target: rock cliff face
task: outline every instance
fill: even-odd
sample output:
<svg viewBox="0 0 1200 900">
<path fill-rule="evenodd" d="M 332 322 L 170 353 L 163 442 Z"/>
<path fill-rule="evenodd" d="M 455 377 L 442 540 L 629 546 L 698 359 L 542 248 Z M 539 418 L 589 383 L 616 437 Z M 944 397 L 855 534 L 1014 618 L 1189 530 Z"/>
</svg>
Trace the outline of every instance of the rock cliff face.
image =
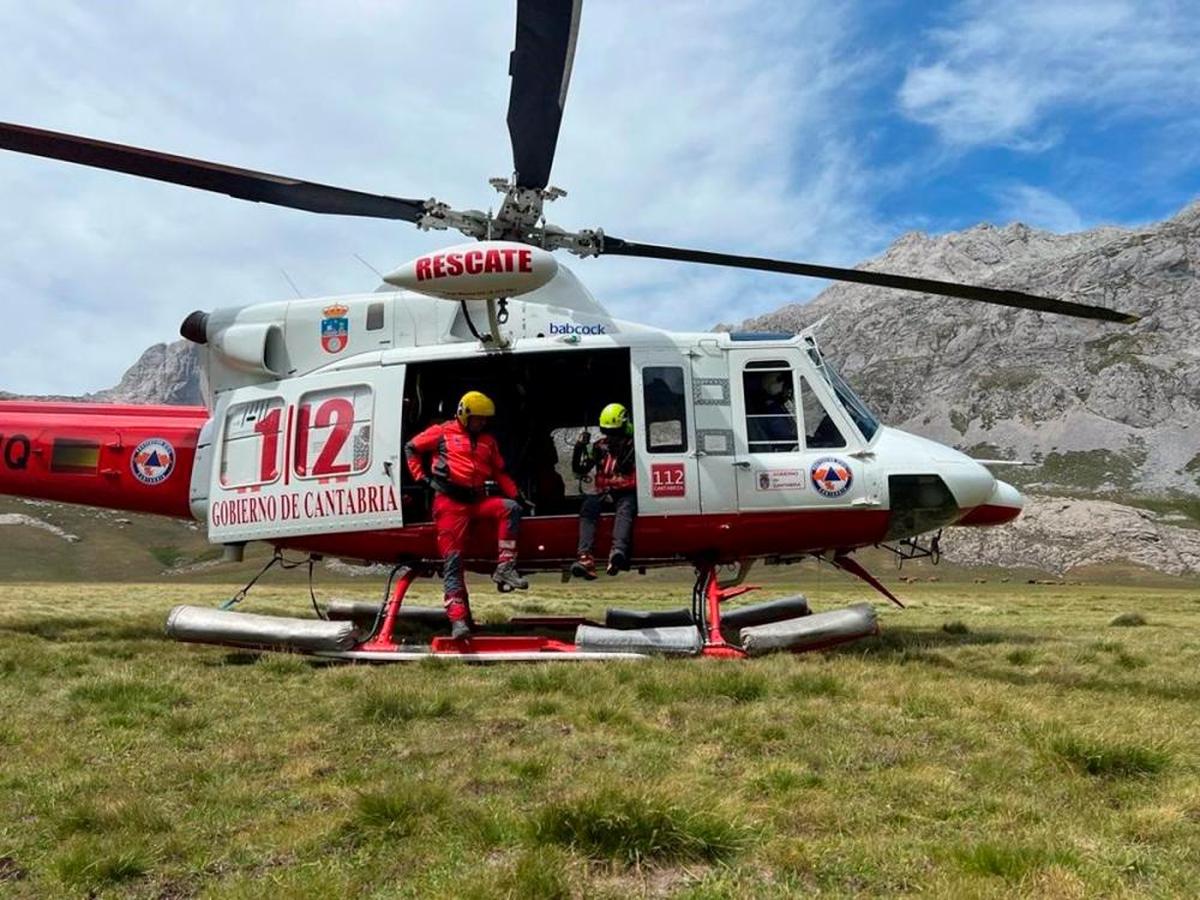
<svg viewBox="0 0 1200 900">
<path fill-rule="evenodd" d="M 139 359 L 128 369 L 115 387 L 90 395 L 86 399 L 98 402 L 115 402 L 144 404 L 204 405 L 203 370 L 199 346 L 183 340 L 167 344 L 156 344 L 144 351 Z"/>
<path fill-rule="evenodd" d="M 1079 567 L 1125 562 L 1166 574 L 1181 575 L 1200 573 L 1200 528 L 1179 524 L 1187 520 L 1178 515 L 1166 515 L 1106 501 L 1029 495 L 1023 516 L 1011 525 L 987 529 L 952 529 L 944 539 L 946 559 L 962 565 L 981 564 L 1008 567 L 1031 566 L 1061 575 Z"/>
<path fill-rule="evenodd" d="M 181 339 L 169 344 L 165 343 L 155 344 L 144 351 L 136 362 L 126 371 L 117 385 L 105 390 L 80 396 L 43 396 L 29 399 L 86 401 L 92 402 L 146 404 L 204 405 L 204 369 L 199 347 Z M 16 399 L 20 396 L 0 391 L 0 399 Z"/>
<path fill-rule="evenodd" d="M 1088 505 L 1060 499 L 1032 502 L 1028 514 L 1010 528 L 953 533 L 948 556 L 1004 565 L 1020 561 L 1061 571 L 1082 564 L 1126 559 L 1175 573 L 1200 572 L 1195 553 L 1200 500 L 1200 202 L 1167 221 L 1137 229 L 1104 228 L 1061 236 L 1015 224 L 1001 228 L 985 225 L 937 237 L 908 233 L 863 268 L 1012 288 L 1135 312 L 1144 318 L 1133 326 L 1108 325 L 856 285 L 836 284 L 805 305 L 790 306 L 744 323 L 746 329 L 795 331 L 819 321 L 817 336 L 824 350 L 886 422 L 984 457 L 1032 460 L 1036 467 L 1003 469 L 1001 475 L 1034 495 L 1065 494 L 1108 501 Z M 1168 509 L 1166 517 L 1122 502 Z"/>
<path fill-rule="evenodd" d="M 1042 233 L 1018 224 L 1001 228 L 985 225 L 938 237 L 909 233 L 863 267 L 1017 289 L 1131 311 L 1144 317 L 1134 326 L 1109 325 L 855 285 L 834 285 L 807 305 L 787 307 L 744 324 L 749 329 L 793 331 L 825 318 L 816 335 L 823 348 L 887 422 L 982 455 L 1038 461 L 1042 466 L 1017 473 L 1028 487 L 1113 496 L 1195 494 L 1200 484 L 1200 206 L 1197 202 L 1166 222 L 1135 230 L 1104 228 L 1072 235 Z"/>
</svg>

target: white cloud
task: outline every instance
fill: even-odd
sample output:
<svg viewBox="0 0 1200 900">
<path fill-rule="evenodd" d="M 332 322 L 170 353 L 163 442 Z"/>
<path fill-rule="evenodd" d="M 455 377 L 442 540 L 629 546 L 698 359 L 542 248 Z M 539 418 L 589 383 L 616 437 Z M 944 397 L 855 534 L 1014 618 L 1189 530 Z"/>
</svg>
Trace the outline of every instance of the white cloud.
<svg viewBox="0 0 1200 900">
<path fill-rule="evenodd" d="M 1000 3 L 983 0 L 965 0 L 956 6 L 950 26 L 931 32 L 929 58 L 909 68 L 899 92 L 900 109 L 911 118 L 934 127 L 945 141 L 956 145 L 1005 144 L 1027 149 L 1043 149 L 1055 139 L 1057 112 L 1081 107 L 1114 119 L 1129 115 L 1165 116 L 1182 109 L 1193 115 L 1200 100 L 1200 18 L 1185 4 L 1167 0 L 1016 0 Z"/>
<path fill-rule="evenodd" d="M 289 3 L 133 2 L 116 7 L 62 1 L 0 5 L 0 81 L 12 87 L 0 102 L 0 118 L 356 188 L 480 207 L 498 202 L 485 180 L 512 168 L 505 116 L 514 11 L 512 3 Z M 870 212 L 870 187 L 848 115 L 864 56 L 852 52 L 855 5 L 803 2 L 699 4 L 585 3 L 579 47 L 552 181 L 572 192 L 551 209 L 551 219 L 567 227 L 598 225 L 629 239 L 849 264 L 880 248 L 886 234 Z M 374 280 L 352 256 L 356 251 L 381 270 L 459 236 L 427 235 L 396 223 L 314 216 L 58 163 L 0 153 L 0 307 L 20 331 L 0 357 L 0 389 L 76 393 L 108 386 L 148 343 L 171 339 L 188 310 L 290 297 L 281 267 L 311 296 L 370 289 Z M 819 284 L 637 260 L 601 259 L 570 263 L 614 314 L 681 328 L 704 328 L 719 320 L 734 321 L 813 293 Z"/>
<path fill-rule="evenodd" d="M 1030 185 L 1023 184 L 1010 186 L 999 192 L 1001 218 L 1058 233 L 1078 232 L 1085 228 L 1082 216 L 1069 202 L 1047 190 Z"/>
</svg>

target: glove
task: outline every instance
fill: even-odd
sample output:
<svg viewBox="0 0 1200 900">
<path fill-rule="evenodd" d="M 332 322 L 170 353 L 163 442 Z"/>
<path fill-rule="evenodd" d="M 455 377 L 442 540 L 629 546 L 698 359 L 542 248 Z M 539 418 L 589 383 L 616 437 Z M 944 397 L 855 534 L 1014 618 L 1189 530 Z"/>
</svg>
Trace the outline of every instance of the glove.
<svg viewBox="0 0 1200 900">
<path fill-rule="evenodd" d="M 523 492 L 519 492 L 514 499 L 520 506 L 524 514 L 533 515 L 536 511 L 536 507 Z"/>
</svg>

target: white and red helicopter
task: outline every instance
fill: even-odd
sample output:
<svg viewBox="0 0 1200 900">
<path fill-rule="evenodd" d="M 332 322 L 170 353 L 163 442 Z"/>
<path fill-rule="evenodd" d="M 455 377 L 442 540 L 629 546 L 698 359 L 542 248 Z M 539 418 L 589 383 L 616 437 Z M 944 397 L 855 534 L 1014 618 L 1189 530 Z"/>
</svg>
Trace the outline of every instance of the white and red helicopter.
<svg viewBox="0 0 1200 900">
<path fill-rule="evenodd" d="M 167 631 L 182 640 L 287 649 L 349 659 L 402 660 L 437 654 L 467 660 L 612 658 L 662 652 L 738 657 L 769 649 L 811 649 L 874 632 L 869 606 L 812 616 L 800 597 L 724 610 L 722 604 L 751 588 L 741 583 L 751 563 L 819 557 L 897 599 L 854 560 L 855 549 L 885 545 L 903 556 L 936 555 L 942 527 L 1000 525 L 1019 516 L 1023 498 L 984 465 L 949 447 L 882 425 L 825 358 L 811 329 L 800 334 L 678 333 L 613 318 L 552 252 L 665 259 L 840 280 L 1119 323 L 1137 321 L 1127 313 L 1013 291 L 890 274 L 639 243 L 592 229 L 569 231 L 545 222 L 543 206 L 564 193 L 547 185 L 572 66 L 582 0 L 519 0 L 508 120 L 516 174 L 491 183 L 505 195 L 496 215 L 439 202 L 371 194 L 13 124 L 0 124 L 0 148 L 318 213 L 402 220 L 424 229 L 456 229 L 473 240 L 413 260 L 389 274 L 375 293 L 266 303 L 190 314 L 180 332 L 207 351 L 207 407 L 0 402 L 0 493 L 196 519 L 236 558 L 247 541 L 264 541 L 277 549 L 394 564 L 383 604 L 331 604 L 328 620 L 255 616 L 234 611 L 176 607 Z M 537 507 L 521 527 L 520 560 L 526 570 L 564 572 L 574 558 L 577 514 L 585 490 L 559 462 L 560 450 L 611 401 L 627 405 L 636 427 L 639 509 L 631 559 L 635 569 L 692 564 L 698 573 L 690 607 L 666 614 L 611 610 L 604 626 L 578 618 L 527 617 L 462 641 L 412 639 L 411 623 L 438 623 L 441 611 L 403 606 L 412 581 L 439 569 L 428 498 L 402 465 L 402 444 L 424 426 L 452 415 L 456 399 L 467 389 L 481 389 L 497 400 L 497 434 L 513 474 Z M 470 568 L 491 566 L 496 537 L 479 528 L 468 551 Z M 785 405 L 765 403 L 767 386 Z"/>
</svg>

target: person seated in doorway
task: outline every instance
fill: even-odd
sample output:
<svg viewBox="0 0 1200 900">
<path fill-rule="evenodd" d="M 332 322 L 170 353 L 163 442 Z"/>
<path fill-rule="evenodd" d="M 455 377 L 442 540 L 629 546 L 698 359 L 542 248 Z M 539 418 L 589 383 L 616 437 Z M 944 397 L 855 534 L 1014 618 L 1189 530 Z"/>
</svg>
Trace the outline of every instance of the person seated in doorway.
<svg viewBox="0 0 1200 900">
<path fill-rule="evenodd" d="M 596 492 L 586 496 L 580 511 L 577 558 L 571 569 L 572 574 L 592 581 L 597 576 L 593 552 L 597 522 L 604 502 L 610 499 L 615 508 L 612 542 L 606 571 L 611 577 L 629 568 L 631 534 L 637 513 L 634 429 L 626 408 L 621 403 L 610 403 L 600 412 L 599 423 L 602 436 L 592 444 L 588 430 L 581 432 L 572 453 L 572 470 L 582 480 L 594 473 Z"/>
</svg>

